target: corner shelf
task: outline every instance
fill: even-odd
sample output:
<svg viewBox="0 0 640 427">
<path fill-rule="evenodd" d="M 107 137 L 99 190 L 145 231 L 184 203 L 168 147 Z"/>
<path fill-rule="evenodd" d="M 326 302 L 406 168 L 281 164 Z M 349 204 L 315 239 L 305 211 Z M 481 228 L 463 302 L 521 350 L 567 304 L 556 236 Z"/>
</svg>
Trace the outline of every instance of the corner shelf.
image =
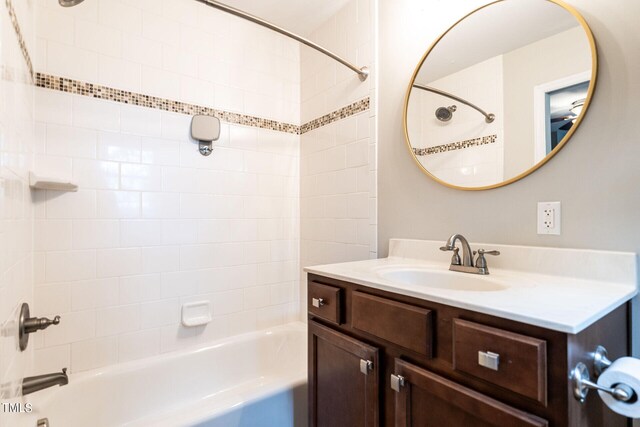
<svg viewBox="0 0 640 427">
<path fill-rule="evenodd" d="M 70 181 L 58 178 L 52 177 L 45 177 L 39 176 L 31 171 L 29 174 L 29 184 L 31 188 L 35 189 L 48 190 L 67 191 L 76 192 L 78 189 L 78 185 Z"/>
</svg>

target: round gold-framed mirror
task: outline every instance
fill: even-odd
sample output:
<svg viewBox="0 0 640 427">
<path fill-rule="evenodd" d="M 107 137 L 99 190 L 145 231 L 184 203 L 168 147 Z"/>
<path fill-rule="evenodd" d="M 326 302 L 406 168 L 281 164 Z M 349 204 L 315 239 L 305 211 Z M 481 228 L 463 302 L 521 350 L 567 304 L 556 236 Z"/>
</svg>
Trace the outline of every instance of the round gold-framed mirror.
<svg viewBox="0 0 640 427">
<path fill-rule="evenodd" d="M 485 190 L 504 186 L 523 178 L 540 168 L 565 146 L 584 119 L 595 89 L 597 74 L 597 52 L 594 38 L 588 25 L 578 11 L 560 0 L 497 0 L 475 9 L 456 22 L 429 47 L 417 65 L 406 93 L 403 116 L 405 139 L 409 150 L 417 165 L 427 176 L 448 187 L 464 190 Z"/>
</svg>

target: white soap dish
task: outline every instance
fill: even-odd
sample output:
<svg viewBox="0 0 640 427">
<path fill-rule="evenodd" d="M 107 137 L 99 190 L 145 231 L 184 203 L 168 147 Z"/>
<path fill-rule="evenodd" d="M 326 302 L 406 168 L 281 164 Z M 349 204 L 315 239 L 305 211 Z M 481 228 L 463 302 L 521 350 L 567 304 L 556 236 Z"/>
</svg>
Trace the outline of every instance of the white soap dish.
<svg viewBox="0 0 640 427">
<path fill-rule="evenodd" d="M 182 324 L 186 327 L 192 327 L 205 325 L 211 322 L 211 306 L 209 300 L 205 301 L 200 301 L 182 304 Z"/>
<path fill-rule="evenodd" d="M 50 177 L 43 177 L 39 176 L 32 172 L 29 172 L 29 184 L 31 188 L 36 189 L 46 190 L 69 191 L 76 192 L 78 189 L 78 185 L 70 181 L 58 178 Z"/>
</svg>

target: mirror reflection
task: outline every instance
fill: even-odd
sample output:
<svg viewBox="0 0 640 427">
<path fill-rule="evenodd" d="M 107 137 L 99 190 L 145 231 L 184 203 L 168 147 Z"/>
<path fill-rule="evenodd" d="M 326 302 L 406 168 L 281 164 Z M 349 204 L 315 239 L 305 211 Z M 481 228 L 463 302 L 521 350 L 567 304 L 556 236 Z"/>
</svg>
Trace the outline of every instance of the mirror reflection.
<svg viewBox="0 0 640 427">
<path fill-rule="evenodd" d="M 412 153 L 423 170 L 444 184 L 467 189 L 484 189 L 505 185 L 530 173 L 558 151 L 571 136 L 582 119 L 595 83 L 595 47 L 590 31 L 578 13 L 549 0 L 505 0 L 490 4 L 473 12 L 448 30 L 428 51 L 416 71 L 408 93 L 405 115 L 405 130 Z"/>
</svg>

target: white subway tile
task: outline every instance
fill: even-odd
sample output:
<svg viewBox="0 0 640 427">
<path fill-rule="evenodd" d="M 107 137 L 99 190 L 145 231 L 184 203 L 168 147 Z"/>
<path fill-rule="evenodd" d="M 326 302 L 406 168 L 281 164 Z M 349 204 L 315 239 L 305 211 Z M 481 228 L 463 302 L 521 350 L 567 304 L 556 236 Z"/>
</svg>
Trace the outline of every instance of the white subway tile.
<svg viewBox="0 0 640 427">
<path fill-rule="evenodd" d="M 179 158 L 180 152 L 179 147 L 179 143 L 176 141 L 145 137 L 143 137 L 141 142 L 142 158 L 142 163 L 160 165 L 168 165 L 175 166 L 179 165 Z M 162 119 L 162 124 L 166 123 L 164 117 Z"/>
<path fill-rule="evenodd" d="M 71 45 L 74 43 L 74 19 L 63 11 L 59 10 L 41 7 L 35 7 L 36 22 L 37 34 L 44 39 L 66 44 Z"/>
<path fill-rule="evenodd" d="M 75 44 L 77 47 L 113 57 L 120 57 L 122 54 L 122 47 L 123 41 L 121 32 L 106 25 L 98 25 L 94 22 L 75 19 Z"/>
<path fill-rule="evenodd" d="M 270 304 L 271 297 L 270 294 L 270 288 L 267 286 L 253 286 L 255 287 L 245 288 L 244 291 L 244 309 L 247 310 L 264 307 Z"/>
<path fill-rule="evenodd" d="M 190 137 L 190 129 L 191 117 L 187 115 L 169 112 L 161 112 L 162 128 L 162 137 L 179 141 L 188 141 Z"/>
<path fill-rule="evenodd" d="M 179 299 L 167 299 L 163 300 L 140 304 L 139 308 L 141 317 L 141 329 L 146 329 L 173 324 L 177 325 L 180 321 L 181 315 L 181 305 Z"/>
<path fill-rule="evenodd" d="M 179 324 L 164 326 L 161 333 L 161 352 L 166 352 L 180 350 L 190 345 L 194 345 L 198 343 L 198 336 L 194 328 L 187 328 Z"/>
<path fill-rule="evenodd" d="M 77 311 L 64 314 L 64 318 L 57 327 L 48 328 L 41 332 L 44 338 L 44 345 L 48 347 L 76 342 L 92 338 L 95 336 L 95 312 L 91 309 L 86 311 Z"/>
<path fill-rule="evenodd" d="M 75 95 L 73 98 L 73 125 L 75 126 L 99 130 L 114 131 L 118 131 L 120 127 L 120 106 L 113 102 Z"/>
<path fill-rule="evenodd" d="M 198 71 L 198 56 L 193 53 L 184 51 L 174 46 L 164 44 L 162 47 L 162 68 L 166 70 L 177 74 L 194 77 L 197 77 Z"/>
<path fill-rule="evenodd" d="M 90 159 L 73 159 L 73 179 L 82 189 L 118 189 L 120 177 L 120 167 L 118 163 L 114 162 L 102 161 Z"/>
<path fill-rule="evenodd" d="M 121 191 L 97 191 L 97 218 L 139 218 L 141 214 L 141 196 L 139 192 Z"/>
<path fill-rule="evenodd" d="M 70 251 L 66 252 L 48 252 L 46 255 L 46 269 L 45 278 L 48 283 L 61 282 L 88 279 L 95 277 L 96 273 L 96 253 L 93 251 Z"/>
<path fill-rule="evenodd" d="M 123 51 L 122 53 L 123 59 L 133 62 L 140 63 L 145 66 L 160 67 L 162 66 L 162 44 L 158 42 L 137 36 L 128 36 L 126 41 L 123 45 Z"/>
<path fill-rule="evenodd" d="M 70 220 L 55 220 L 41 219 L 35 221 L 34 228 L 34 250 L 39 251 L 58 251 L 71 249 L 71 232 L 72 228 Z"/>
<path fill-rule="evenodd" d="M 142 92 L 151 95 L 175 100 L 180 99 L 180 76 L 177 74 L 157 68 L 143 66 L 142 71 Z"/>
<path fill-rule="evenodd" d="M 111 132 L 100 132 L 98 136 L 98 159 L 122 162 L 140 163 L 141 158 L 141 148 L 140 137 L 133 135 Z"/>
<path fill-rule="evenodd" d="M 368 143 L 368 139 L 364 139 L 357 142 L 351 143 L 347 145 L 346 150 L 346 167 L 355 167 L 360 166 L 367 165 L 368 161 L 369 150 Z"/>
<path fill-rule="evenodd" d="M 101 278 L 106 277 L 110 277 L 132 275 L 140 274 L 142 271 L 142 261 L 140 248 L 119 248 L 115 249 L 105 249 L 97 251 L 97 277 Z"/>
<path fill-rule="evenodd" d="M 182 220 L 169 219 L 163 220 L 162 235 L 162 243 L 165 245 L 193 244 L 198 241 L 198 220 Z"/>
<path fill-rule="evenodd" d="M 348 216 L 351 218 L 369 218 L 369 202 L 368 193 L 349 194 L 347 199 L 348 209 Z"/>
<path fill-rule="evenodd" d="M 120 243 L 121 247 L 152 246 L 161 244 L 161 221 L 157 220 L 122 220 L 120 223 Z"/>
<path fill-rule="evenodd" d="M 71 343 L 71 362 L 72 372 L 76 373 L 84 371 L 98 368 L 114 364 L 118 362 L 118 337 L 112 336 Z"/>
<path fill-rule="evenodd" d="M 98 279 L 81 281 L 70 284 L 71 302 L 71 307 L 73 311 L 84 310 L 88 310 L 97 308 L 114 306 L 118 304 L 118 282 L 116 278 L 111 278 L 107 279 Z"/>
<path fill-rule="evenodd" d="M 155 191 L 160 191 L 162 187 L 162 176 L 160 167 L 154 166 L 135 164 L 121 164 L 121 189 L 126 190 Z"/>
<path fill-rule="evenodd" d="M 69 181 L 71 180 L 72 172 L 72 163 L 71 159 L 63 157 L 46 155 L 37 153 L 33 159 L 33 165 L 31 169 L 36 171 L 36 175 L 43 177 L 57 177 L 64 180 Z"/>
<path fill-rule="evenodd" d="M 150 357 L 160 353 L 160 329 L 147 329 L 147 330 L 136 332 L 129 334 L 118 336 L 118 343 L 119 355 L 118 360 L 121 362 L 126 362 L 130 360 L 141 359 L 145 357 Z"/>
<path fill-rule="evenodd" d="M 34 303 L 31 310 L 42 315 L 56 315 L 70 311 L 71 307 L 71 297 L 69 285 L 65 283 L 59 283 L 51 285 L 38 287 L 34 295 Z"/>
<path fill-rule="evenodd" d="M 119 224 L 117 220 L 99 220 L 89 219 L 85 220 L 81 219 L 73 221 L 73 232 L 68 234 L 72 240 L 74 249 L 87 249 L 110 248 L 119 246 Z"/>
<path fill-rule="evenodd" d="M 114 335 L 135 331 L 140 328 L 141 319 L 140 306 L 135 304 L 131 305 L 103 308 L 96 311 L 96 337 Z"/>
<path fill-rule="evenodd" d="M 163 273 L 161 277 L 161 298 L 173 298 L 183 296 L 191 295 L 197 292 L 198 288 L 198 282 L 193 279 L 193 274 L 197 272 L 189 272 L 182 271 L 176 272 Z"/>
<path fill-rule="evenodd" d="M 143 37 L 168 45 L 177 45 L 179 42 L 179 25 L 176 25 L 175 21 L 165 18 L 159 14 L 144 11 L 142 15 L 142 33 Z"/>
<path fill-rule="evenodd" d="M 66 125 L 71 125 L 73 116 L 72 113 L 72 103 L 73 97 L 69 94 L 52 90 L 40 88 L 36 88 L 34 92 L 35 96 L 34 102 L 35 112 L 35 119 L 39 121 L 53 124 Z"/>
<path fill-rule="evenodd" d="M 179 248 L 176 246 L 160 246 L 158 247 L 148 247 L 142 249 L 142 269 L 143 273 L 157 273 L 175 271 L 179 270 L 180 254 Z"/>
<path fill-rule="evenodd" d="M 159 274 L 149 274 L 145 275 L 121 277 L 119 280 L 119 300 L 120 304 L 128 304 L 158 300 L 161 295 L 161 279 Z M 144 324 L 144 315 L 142 321 Z"/>
<path fill-rule="evenodd" d="M 47 123 L 46 128 L 46 153 L 50 155 L 86 158 L 96 158 L 97 133 L 95 130 L 67 126 L 63 126 L 52 123 Z"/>
<path fill-rule="evenodd" d="M 161 336 L 160 329 L 150 329 L 119 336 L 119 361 L 123 362 L 152 356 L 160 353 L 160 344 Z"/>
<path fill-rule="evenodd" d="M 159 110 L 149 108 L 130 105 L 126 105 L 121 107 L 121 128 L 122 132 L 145 136 L 161 136 L 161 114 Z"/>
<path fill-rule="evenodd" d="M 243 290 L 230 290 L 232 291 L 219 292 L 214 294 L 212 299 L 213 313 L 216 316 L 224 315 L 241 311 L 243 309 L 244 297 Z"/>
<path fill-rule="evenodd" d="M 63 44 L 52 41 L 47 41 L 47 65 L 46 72 L 58 76 L 63 76 L 69 78 L 92 82 L 97 81 L 98 75 L 98 54 L 94 52 L 71 45 Z"/>
<path fill-rule="evenodd" d="M 180 217 L 180 195 L 171 193 L 145 192 L 142 195 L 142 218 L 161 218 L 174 219 Z"/>
<path fill-rule="evenodd" d="M 139 36 L 142 32 L 142 12 L 135 3 L 131 5 L 121 2 L 107 1 L 109 2 L 99 2 L 98 21 L 101 24 L 110 26 L 125 33 L 126 41 L 132 35 Z"/>
<path fill-rule="evenodd" d="M 42 375 L 60 371 L 62 367 L 70 367 L 70 345 L 66 344 L 58 346 L 36 349 L 34 352 L 33 369 L 31 373 L 35 375 Z"/>
</svg>

